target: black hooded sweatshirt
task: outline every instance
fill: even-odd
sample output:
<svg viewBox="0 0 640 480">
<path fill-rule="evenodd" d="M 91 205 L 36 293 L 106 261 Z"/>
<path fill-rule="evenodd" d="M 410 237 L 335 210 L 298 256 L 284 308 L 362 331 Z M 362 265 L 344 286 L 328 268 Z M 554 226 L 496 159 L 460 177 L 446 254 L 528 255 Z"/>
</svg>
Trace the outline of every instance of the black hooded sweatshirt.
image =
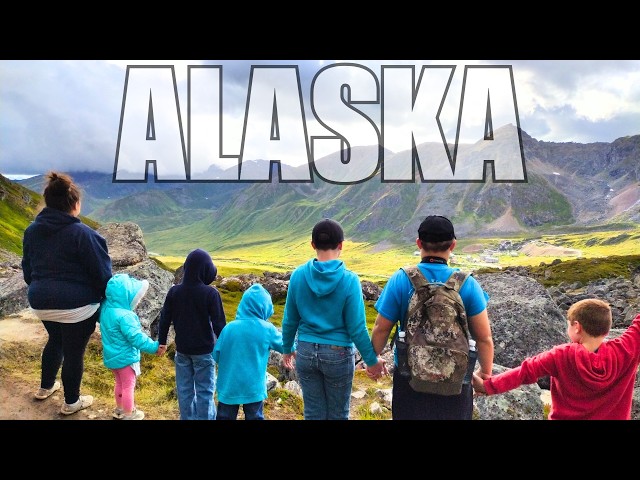
<svg viewBox="0 0 640 480">
<path fill-rule="evenodd" d="M 173 285 L 168 292 L 161 313 L 159 325 L 158 341 L 162 345 L 166 345 L 170 324 L 174 325 L 176 350 L 182 354 L 189 355 L 200 355 L 212 352 L 217 338 L 226 323 L 226 319 L 220 294 L 216 288 L 210 285 L 216 278 L 217 270 L 209 254 L 205 250 L 197 249 L 189 253 L 184 264 L 184 274 L 181 284 Z"/>
<path fill-rule="evenodd" d="M 45 207 L 25 230 L 23 237 L 23 252 L 22 265 L 23 277 L 28 286 L 28 298 L 30 306 L 35 309 L 72 309 L 98 303 L 104 298 L 106 285 L 112 275 L 112 264 L 106 241 L 101 235 L 74 216 L 53 208 Z"/>
</svg>

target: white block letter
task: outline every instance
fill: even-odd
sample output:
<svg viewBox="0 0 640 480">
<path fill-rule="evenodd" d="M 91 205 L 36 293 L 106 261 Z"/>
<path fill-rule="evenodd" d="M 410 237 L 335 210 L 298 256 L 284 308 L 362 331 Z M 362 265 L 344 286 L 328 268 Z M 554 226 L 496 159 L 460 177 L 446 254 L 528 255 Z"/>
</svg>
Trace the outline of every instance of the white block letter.
<svg viewBox="0 0 640 480">
<path fill-rule="evenodd" d="M 187 177 L 187 163 L 174 68 L 173 66 L 128 66 L 126 75 L 113 181 L 146 181 L 147 163 L 155 164 L 156 181 L 184 181 Z"/>
</svg>

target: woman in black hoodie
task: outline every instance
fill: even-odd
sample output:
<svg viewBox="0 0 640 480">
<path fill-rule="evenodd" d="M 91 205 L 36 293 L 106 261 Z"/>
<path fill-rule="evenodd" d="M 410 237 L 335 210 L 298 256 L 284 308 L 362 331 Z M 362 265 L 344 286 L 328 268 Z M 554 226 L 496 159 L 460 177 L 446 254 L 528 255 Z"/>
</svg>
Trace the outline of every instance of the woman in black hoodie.
<svg viewBox="0 0 640 480">
<path fill-rule="evenodd" d="M 106 285 L 112 274 L 112 265 L 105 239 L 94 230 L 81 222 L 78 217 L 81 209 L 81 191 L 69 176 L 61 173 L 49 172 L 43 195 L 46 205 L 24 232 L 22 267 L 24 279 L 28 286 L 28 296 L 29 304 L 48 332 L 48 339 L 42 354 L 40 389 L 35 394 L 36 399 L 45 400 L 61 387 L 56 379 L 58 372 L 62 366 L 61 377 L 64 393 L 64 402 L 61 409 L 62 414 L 69 415 L 88 407 L 93 403 L 92 395 L 79 395 L 84 368 L 84 354 L 91 335 L 95 330 Z"/>
</svg>

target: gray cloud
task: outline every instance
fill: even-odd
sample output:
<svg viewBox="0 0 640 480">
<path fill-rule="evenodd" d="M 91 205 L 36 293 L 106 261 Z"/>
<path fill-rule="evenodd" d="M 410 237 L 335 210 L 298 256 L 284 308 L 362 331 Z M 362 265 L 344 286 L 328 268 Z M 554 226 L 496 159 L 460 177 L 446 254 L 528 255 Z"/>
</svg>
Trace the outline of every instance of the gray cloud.
<svg viewBox="0 0 640 480">
<path fill-rule="evenodd" d="M 113 172 L 127 64 L 136 62 L 37 60 L 0 60 L 0 174 L 38 174 L 50 169 Z M 539 140 L 563 142 L 610 142 L 620 137 L 640 134 L 640 61 L 605 60 L 553 61 L 500 60 L 479 62 L 485 64 L 512 65 L 521 126 L 529 135 Z M 208 60 L 197 63 L 223 66 L 223 108 L 242 117 L 247 99 L 248 76 L 252 65 L 298 65 L 306 116 L 313 132 L 309 98 L 311 82 L 320 69 L 334 61 L 299 60 L 277 61 L 260 60 L 224 61 Z M 187 65 L 196 62 L 168 61 L 150 63 L 175 65 L 183 118 L 187 113 L 186 80 Z M 381 65 L 400 64 L 452 64 L 446 61 L 349 61 L 370 67 L 379 77 Z M 464 65 L 477 62 L 455 61 L 460 64 L 456 72 L 456 81 L 460 81 Z M 374 121 L 378 106 L 363 107 Z"/>
</svg>

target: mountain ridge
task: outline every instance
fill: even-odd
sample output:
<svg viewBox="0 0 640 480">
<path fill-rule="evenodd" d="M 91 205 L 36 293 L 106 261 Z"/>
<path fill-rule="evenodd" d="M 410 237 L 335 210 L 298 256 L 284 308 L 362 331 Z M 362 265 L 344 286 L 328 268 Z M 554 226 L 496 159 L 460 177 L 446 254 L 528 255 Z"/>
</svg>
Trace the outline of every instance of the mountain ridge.
<svg viewBox="0 0 640 480">
<path fill-rule="evenodd" d="M 279 182 L 277 164 L 271 165 L 271 181 L 254 183 L 112 183 L 112 175 L 89 172 L 69 172 L 84 190 L 83 213 L 99 222 L 132 221 L 141 226 L 150 249 L 168 254 L 185 254 L 194 243 L 213 251 L 248 243 L 258 245 L 297 238 L 306 239 L 314 223 L 325 216 L 341 221 L 348 239 L 361 242 L 403 244 L 414 242 L 417 227 L 424 216 L 431 213 L 446 215 L 453 220 L 458 236 L 473 237 L 545 233 L 571 228 L 588 228 L 603 224 L 637 224 L 640 220 L 640 135 L 620 138 L 611 143 L 599 142 L 588 144 L 537 141 L 521 130 L 526 172 L 526 182 L 493 182 L 490 176 L 483 182 L 422 182 L 419 173 L 434 174 L 415 168 L 416 180 L 406 183 L 385 183 L 380 180 L 380 168 L 368 181 L 349 184 L 329 183 L 317 179 L 311 183 Z M 457 154 L 491 158 L 504 153 L 500 138 L 512 125 L 495 130 L 496 141 L 460 146 Z M 420 144 L 417 149 L 422 169 L 429 168 L 429 159 L 442 144 Z M 356 164 L 359 155 L 378 155 L 379 145 L 353 148 L 352 157 Z M 18 182 L 36 191 L 41 190 L 41 176 Z M 256 161 L 251 168 L 270 168 L 263 165 Z"/>
</svg>

